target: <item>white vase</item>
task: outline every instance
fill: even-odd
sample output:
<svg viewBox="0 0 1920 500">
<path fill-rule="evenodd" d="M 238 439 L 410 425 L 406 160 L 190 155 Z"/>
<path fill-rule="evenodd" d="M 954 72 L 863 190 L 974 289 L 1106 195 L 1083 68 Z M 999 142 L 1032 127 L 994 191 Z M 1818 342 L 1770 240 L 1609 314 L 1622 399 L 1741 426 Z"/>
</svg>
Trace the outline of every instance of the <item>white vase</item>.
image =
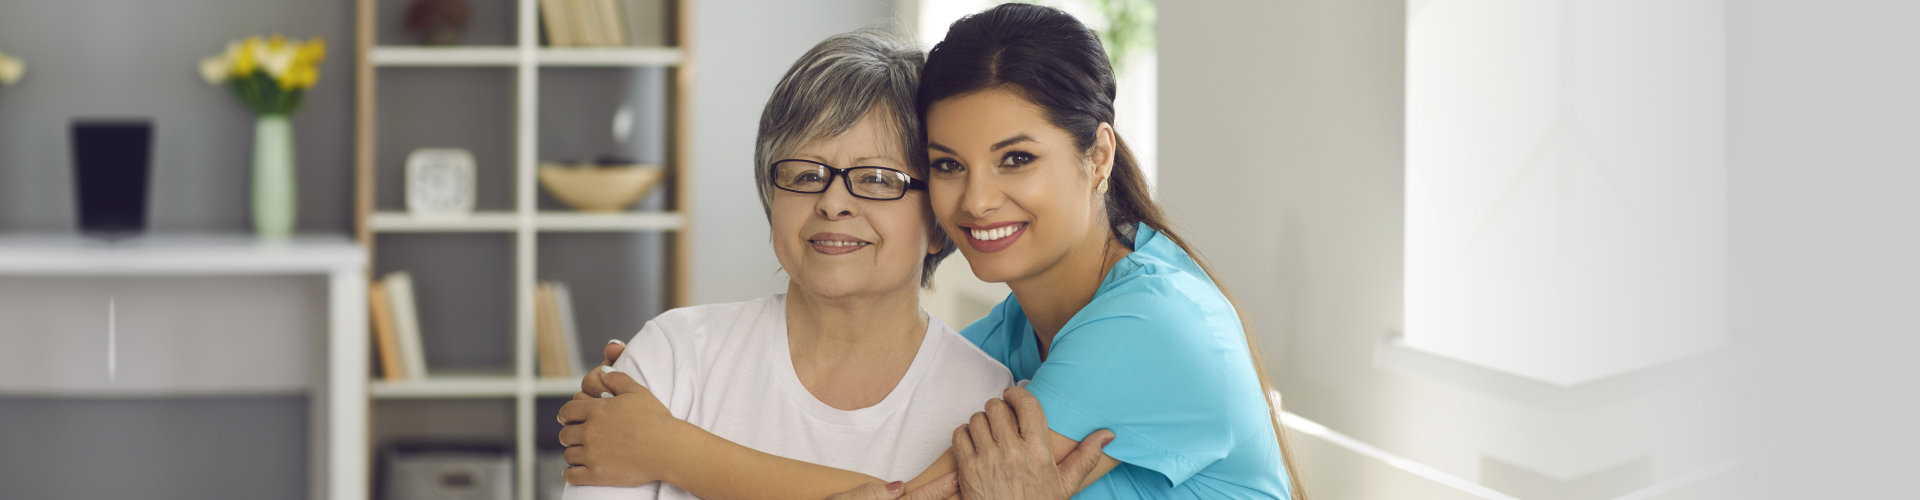
<svg viewBox="0 0 1920 500">
<path fill-rule="evenodd" d="M 256 124 L 253 162 L 252 199 L 253 220 L 256 237 L 265 240 L 286 240 L 292 235 L 296 218 L 296 199 L 294 150 L 291 127 L 287 115 L 263 115 L 258 118 Z"/>
</svg>

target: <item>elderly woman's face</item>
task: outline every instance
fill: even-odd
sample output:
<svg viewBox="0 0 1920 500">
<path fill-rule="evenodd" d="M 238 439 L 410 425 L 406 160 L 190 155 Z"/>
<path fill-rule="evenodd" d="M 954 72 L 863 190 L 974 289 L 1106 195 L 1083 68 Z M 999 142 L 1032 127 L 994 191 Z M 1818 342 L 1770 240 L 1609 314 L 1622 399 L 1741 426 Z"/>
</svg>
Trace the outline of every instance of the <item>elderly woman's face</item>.
<svg viewBox="0 0 1920 500">
<path fill-rule="evenodd" d="M 918 286 L 923 257 L 939 247 L 932 245 L 932 216 L 924 190 L 909 190 L 898 200 L 872 200 L 853 196 L 847 188 L 848 176 L 832 176 L 824 192 L 807 194 L 772 188 L 771 223 L 775 256 L 798 288 L 830 298 L 912 291 Z M 884 114 L 871 112 L 841 136 L 812 141 L 782 159 L 801 159 L 840 169 L 869 166 L 891 168 L 905 173 L 911 170 L 896 133 L 882 122 Z"/>
</svg>

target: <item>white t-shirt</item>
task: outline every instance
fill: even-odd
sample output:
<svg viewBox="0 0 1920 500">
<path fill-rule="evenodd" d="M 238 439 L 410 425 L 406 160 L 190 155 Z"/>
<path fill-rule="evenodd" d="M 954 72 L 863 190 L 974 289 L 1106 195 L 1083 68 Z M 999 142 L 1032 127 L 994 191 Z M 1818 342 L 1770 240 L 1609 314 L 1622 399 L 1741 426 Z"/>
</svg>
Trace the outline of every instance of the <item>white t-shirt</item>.
<svg viewBox="0 0 1920 500">
<path fill-rule="evenodd" d="M 795 375 L 787 338 L 785 294 L 746 302 L 698 306 L 671 310 L 646 323 L 613 366 L 648 387 L 674 415 L 726 439 L 766 453 L 871 475 L 890 481 L 913 479 L 950 446 L 952 431 L 1013 383 L 1008 369 L 929 314 L 927 332 L 906 374 L 887 397 L 874 406 L 850 411 L 836 409 L 814 398 Z M 564 500 L 615 499 L 696 498 L 678 487 L 656 483 L 635 488 L 566 486 Z"/>
</svg>

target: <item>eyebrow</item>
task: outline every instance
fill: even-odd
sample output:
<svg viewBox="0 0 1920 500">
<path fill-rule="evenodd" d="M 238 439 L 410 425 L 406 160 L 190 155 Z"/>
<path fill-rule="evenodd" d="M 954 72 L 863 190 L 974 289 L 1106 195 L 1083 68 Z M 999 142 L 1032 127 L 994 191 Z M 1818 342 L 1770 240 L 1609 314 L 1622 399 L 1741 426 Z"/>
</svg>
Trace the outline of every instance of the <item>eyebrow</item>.
<svg viewBox="0 0 1920 500">
<path fill-rule="evenodd" d="M 990 150 L 998 150 L 1023 142 L 1032 142 L 1036 141 L 1025 133 L 994 143 Z"/>
<path fill-rule="evenodd" d="M 883 161 L 890 161 L 890 158 L 883 155 L 870 155 L 856 158 L 852 161 L 855 166 L 868 165 L 875 163 L 876 160 Z"/>
<path fill-rule="evenodd" d="M 1000 150 L 1019 143 L 1026 142 L 1037 142 L 1033 138 L 1025 134 L 1021 134 L 995 143 L 991 146 L 990 150 Z M 938 150 L 950 154 L 959 154 L 953 150 L 939 143 L 928 141 L 927 148 Z"/>
</svg>

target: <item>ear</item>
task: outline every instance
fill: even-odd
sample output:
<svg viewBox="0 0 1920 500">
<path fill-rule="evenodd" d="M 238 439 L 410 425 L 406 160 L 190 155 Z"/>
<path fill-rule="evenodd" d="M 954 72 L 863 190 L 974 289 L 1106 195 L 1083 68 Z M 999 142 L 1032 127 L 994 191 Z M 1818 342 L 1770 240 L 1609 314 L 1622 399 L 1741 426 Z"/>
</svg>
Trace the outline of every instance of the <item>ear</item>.
<svg viewBox="0 0 1920 500">
<path fill-rule="evenodd" d="M 1096 131 L 1092 154 L 1093 172 L 1096 182 L 1102 179 L 1109 179 L 1111 175 L 1117 153 L 1117 135 L 1111 124 L 1102 121 Z"/>
</svg>

